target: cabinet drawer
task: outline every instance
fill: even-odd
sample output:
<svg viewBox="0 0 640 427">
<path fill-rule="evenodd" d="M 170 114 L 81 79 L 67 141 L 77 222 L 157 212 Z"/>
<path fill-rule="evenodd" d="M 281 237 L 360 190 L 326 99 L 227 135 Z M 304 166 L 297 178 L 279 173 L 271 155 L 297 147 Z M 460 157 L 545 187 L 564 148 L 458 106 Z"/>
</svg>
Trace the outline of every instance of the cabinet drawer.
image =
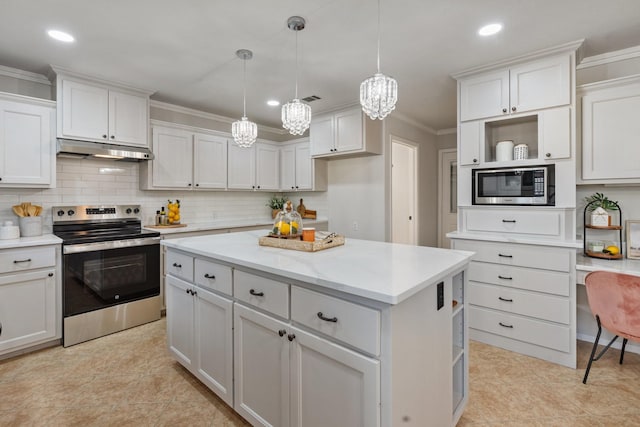
<svg viewBox="0 0 640 427">
<path fill-rule="evenodd" d="M 561 223 L 564 216 L 559 212 L 546 211 L 526 212 L 509 209 L 498 209 L 477 210 L 465 210 L 465 218 L 466 230 L 470 231 L 485 232 L 496 232 L 514 234 L 524 234 L 540 236 L 547 236 L 560 237 L 562 228 Z"/>
<path fill-rule="evenodd" d="M 190 282 L 193 282 L 194 278 L 193 271 L 194 260 L 192 256 L 171 251 L 166 252 L 165 267 L 166 274 L 170 274 Z"/>
<path fill-rule="evenodd" d="M 32 248 L 6 250 L 0 251 L 0 273 L 14 272 L 40 268 L 44 267 L 55 266 L 55 247 L 30 247 Z"/>
<path fill-rule="evenodd" d="M 565 352 L 570 352 L 570 328 L 567 326 L 552 324 L 544 321 L 526 318 L 508 313 L 472 306 L 469 308 L 470 318 L 470 328 L 477 329 L 521 341 Z"/>
<path fill-rule="evenodd" d="M 499 285 L 507 287 L 543 292 L 568 297 L 570 293 L 571 278 L 569 273 L 565 273 L 496 264 L 485 263 L 473 261 L 469 265 L 468 277 L 473 281 Z"/>
<path fill-rule="evenodd" d="M 511 313 L 518 314 L 550 321 L 566 324 L 570 324 L 570 306 L 569 299 L 561 297 L 512 289 L 513 288 L 478 283 L 471 281 L 469 283 L 469 293 L 468 300 L 470 304 L 491 308 Z"/>
<path fill-rule="evenodd" d="M 236 298 L 242 301 L 283 318 L 289 318 L 289 285 L 284 283 L 252 274 L 241 271 L 234 270 L 233 293 Z"/>
<path fill-rule="evenodd" d="M 572 260 L 572 249 L 516 244 L 479 241 L 457 240 L 454 243 L 455 249 L 472 251 L 476 252 L 475 261 L 487 262 L 507 265 L 527 267 L 568 272 L 574 267 Z"/>
<path fill-rule="evenodd" d="M 360 349 L 370 354 L 378 356 L 380 352 L 380 315 L 379 311 L 326 295 L 293 286 L 291 296 L 291 319 L 301 324 Z"/>
<path fill-rule="evenodd" d="M 195 275 L 194 279 L 196 284 L 202 287 L 221 292 L 228 295 L 232 295 L 232 271 L 231 267 L 223 265 L 210 261 L 199 259 L 195 259 L 194 267 Z"/>
</svg>

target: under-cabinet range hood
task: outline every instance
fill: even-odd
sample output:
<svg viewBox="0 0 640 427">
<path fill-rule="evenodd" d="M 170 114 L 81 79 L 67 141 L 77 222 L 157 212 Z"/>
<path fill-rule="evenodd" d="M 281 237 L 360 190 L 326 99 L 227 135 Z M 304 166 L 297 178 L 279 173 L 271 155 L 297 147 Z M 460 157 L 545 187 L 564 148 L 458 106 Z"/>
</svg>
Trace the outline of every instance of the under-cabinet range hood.
<svg viewBox="0 0 640 427">
<path fill-rule="evenodd" d="M 124 161 L 138 162 L 154 159 L 154 155 L 148 148 L 91 142 L 59 138 L 57 141 L 57 153 L 59 157 L 82 158 L 88 158 L 86 157 L 109 159 Z"/>
</svg>

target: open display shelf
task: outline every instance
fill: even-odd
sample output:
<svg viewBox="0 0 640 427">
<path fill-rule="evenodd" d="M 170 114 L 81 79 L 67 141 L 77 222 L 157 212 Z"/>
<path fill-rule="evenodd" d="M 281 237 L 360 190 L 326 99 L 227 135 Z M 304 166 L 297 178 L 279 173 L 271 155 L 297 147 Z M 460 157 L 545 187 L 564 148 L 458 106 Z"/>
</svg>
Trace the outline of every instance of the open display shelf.
<svg viewBox="0 0 640 427">
<path fill-rule="evenodd" d="M 595 258 L 615 260 L 623 258 L 623 241 L 622 234 L 623 230 L 622 223 L 622 213 L 620 207 L 617 202 L 612 202 L 617 207 L 618 217 L 618 225 L 598 226 L 587 224 L 587 212 L 590 206 L 598 201 L 594 201 L 587 204 L 584 209 L 583 216 L 583 251 L 584 255 Z M 596 252 L 588 249 L 587 230 L 600 231 L 609 231 L 618 232 L 618 240 L 616 243 L 620 249 L 618 254 L 612 254 L 601 252 Z"/>
</svg>

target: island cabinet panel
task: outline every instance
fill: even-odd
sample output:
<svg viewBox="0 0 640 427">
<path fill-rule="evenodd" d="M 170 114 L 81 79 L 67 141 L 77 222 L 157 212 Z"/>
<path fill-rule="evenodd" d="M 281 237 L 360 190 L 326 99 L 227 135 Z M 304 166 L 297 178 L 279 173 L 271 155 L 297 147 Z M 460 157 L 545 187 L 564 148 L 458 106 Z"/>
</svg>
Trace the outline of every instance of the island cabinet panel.
<svg viewBox="0 0 640 427">
<path fill-rule="evenodd" d="M 194 338 L 194 307 L 193 296 L 191 295 L 192 285 L 169 275 L 166 279 L 167 328 L 168 347 L 171 354 L 187 368 L 191 368 L 193 361 L 195 351 L 193 342 Z"/>
<path fill-rule="evenodd" d="M 289 285 L 279 281 L 269 279 L 242 271 L 236 270 L 234 278 L 234 296 L 240 300 L 258 308 L 283 318 L 289 318 Z"/>
</svg>

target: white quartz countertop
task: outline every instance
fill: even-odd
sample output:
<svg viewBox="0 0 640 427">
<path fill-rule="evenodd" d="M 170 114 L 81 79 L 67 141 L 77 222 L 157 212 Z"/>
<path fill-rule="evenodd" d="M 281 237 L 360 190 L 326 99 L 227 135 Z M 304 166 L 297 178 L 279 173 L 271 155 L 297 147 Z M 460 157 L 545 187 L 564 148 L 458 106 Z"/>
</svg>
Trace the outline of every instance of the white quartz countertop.
<svg viewBox="0 0 640 427">
<path fill-rule="evenodd" d="M 578 253 L 576 259 L 576 270 L 583 271 L 609 271 L 635 275 L 640 275 L 640 260 L 628 259 L 626 258 L 618 260 L 611 260 L 588 257 L 581 253 Z"/>
<path fill-rule="evenodd" d="M 390 304 L 397 304 L 423 289 L 439 281 L 468 264 L 473 256 L 471 252 L 361 240 L 347 238 L 345 245 L 314 252 L 307 252 L 259 246 L 258 239 L 265 233 L 260 230 L 167 240 L 162 241 L 163 245 L 195 254 L 285 277 L 307 283 Z"/>
<path fill-rule="evenodd" d="M 62 239 L 52 234 L 44 234 L 40 236 L 28 237 L 23 237 L 16 239 L 12 239 L 0 240 L 0 249 L 4 249 L 19 248 L 37 246 L 49 245 L 62 244 Z"/>
<path fill-rule="evenodd" d="M 529 238 L 518 236 L 510 236 L 506 234 L 494 233 L 475 233 L 454 231 L 447 233 L 447 237 L 451 239 L 477 240 L 523 244 L 560 247 L 575 248 L 582 248 L 582 240 L 563 240 L 539 238 Z"/>
<path fill-rule="evenodd" d="M 150 228 L 147 226 L 143 227 L 148 230 L 158 231 L 161 235 L 213 230 L 248 227 L 264 226 L 266 230 L 273 224 L 273 220 L 269 219 L 248 219 L 246 220 L 222 220 L 203 223 L 199 223 L 189 224 L 185 227 L 171 228 Z M 313 226 L 318 223 L 323 223 L 329 220 L 321 217 L 314 220 L 310 219 L 303 219 L 303 226 Z"/>
</svg>

